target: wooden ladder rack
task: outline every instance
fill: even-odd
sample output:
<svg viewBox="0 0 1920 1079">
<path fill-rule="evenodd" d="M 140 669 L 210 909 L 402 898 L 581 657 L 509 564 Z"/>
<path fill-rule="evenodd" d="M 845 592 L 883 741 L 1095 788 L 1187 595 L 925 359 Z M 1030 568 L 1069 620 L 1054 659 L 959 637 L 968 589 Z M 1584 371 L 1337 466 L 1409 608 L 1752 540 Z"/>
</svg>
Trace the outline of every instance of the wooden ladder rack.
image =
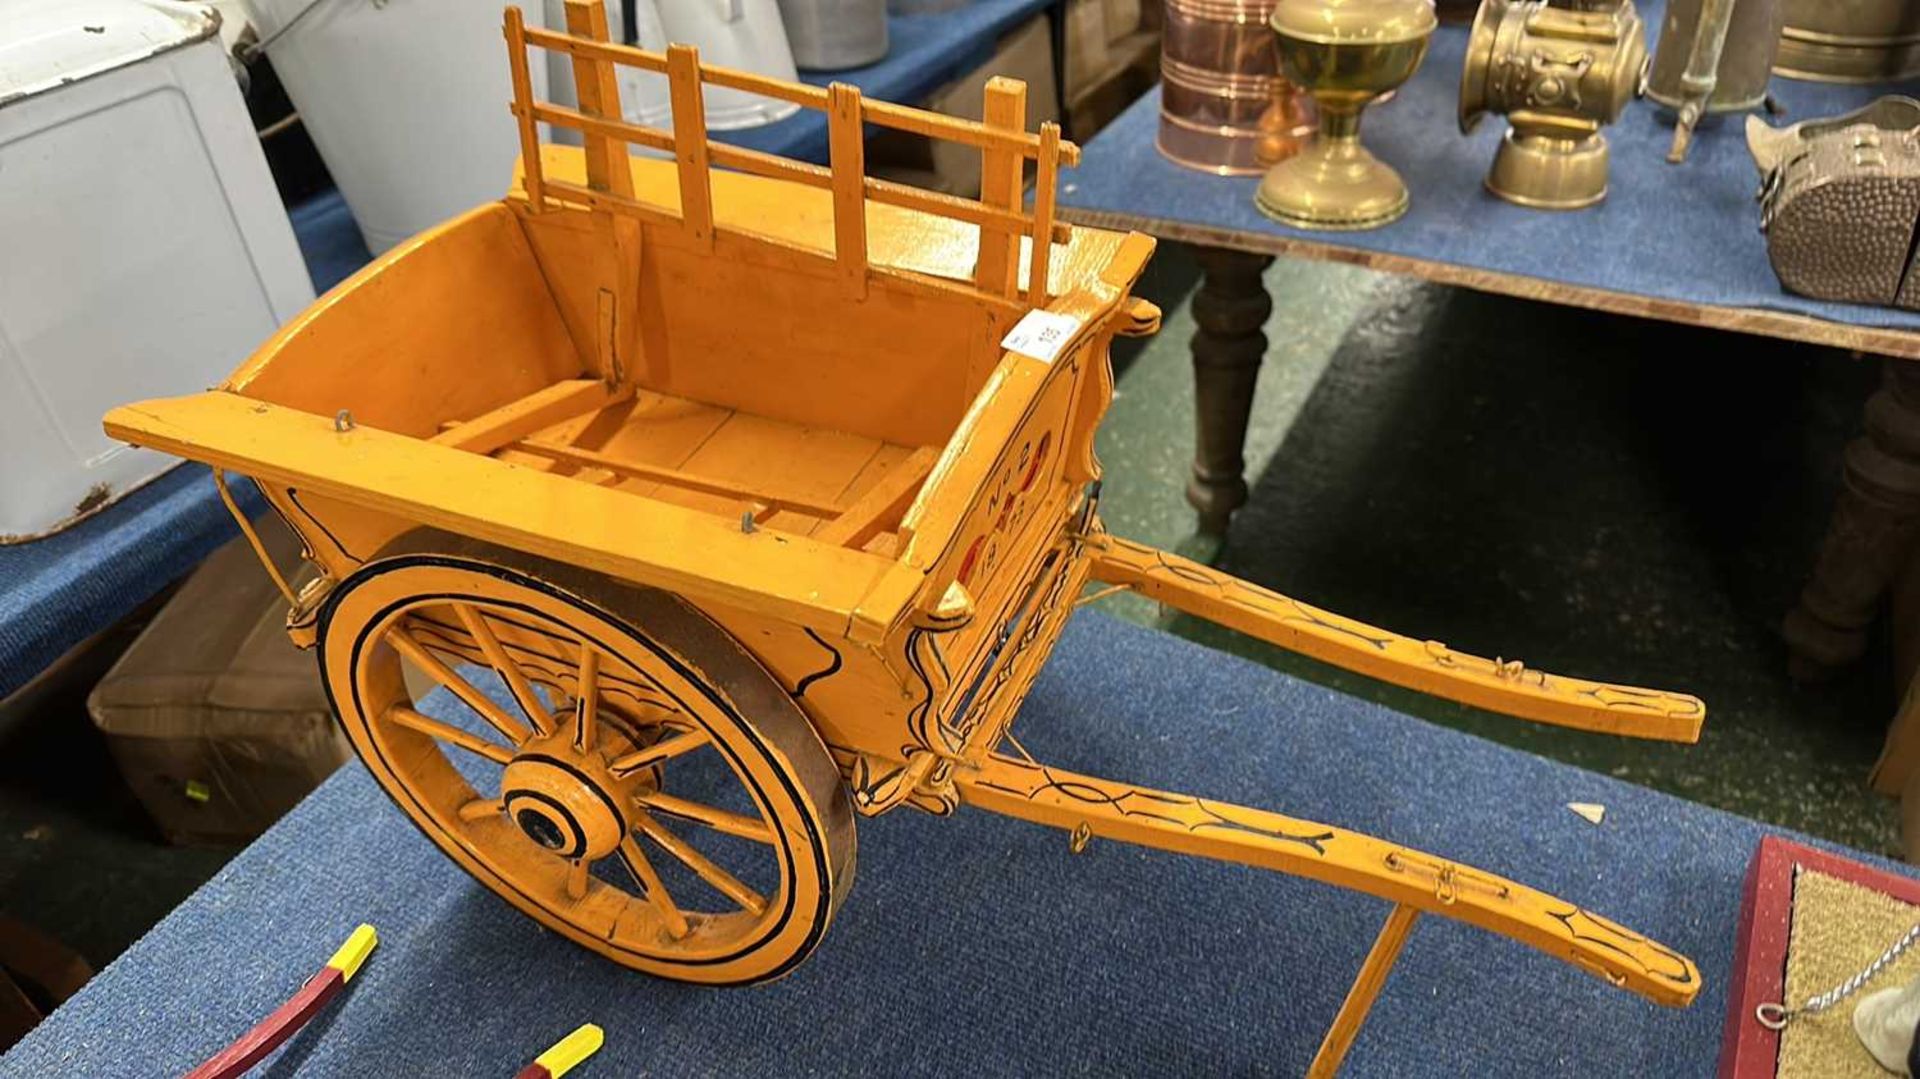
<svg viewBox="0 0 1920 1079">
<path fill-rule="evenodd" d="M 831 191 L 835 265 L 850 294 L 864 297 L 870 273 L 865 208 L 869 200 L 977 225 L 980 237 L 972 284 L 984 293 L 1014 301 L 1020 297 L 1020 240 L 1028 238 L 1026 303 L 1038 307 L 1049 301 L 1050 245 L 1068 241 L 1071 229 L 1055 219 L 1058 169 L 1078 164 L 1079 152 L 1053 122 L 1042 123 L 1037 134 L 1025 131 L 1026 87 L 1016 79 L 994 78 L 985 89 L 984 123 L 864 98 L 857 86 L 837 82 L 824 89 L 699 62 L 695 48 L 672 44 L 664 54 L 608 42 L 606 12 L 599 0 L 566 0 L 569 34 L 528 27 L 519 7 L 507 7 L 505 27 L 528 201 L 538 211 L 561 199 L 680 228 L 697 244 L 710 247 L 716 230 L 710 170 L 716 166 Z M 824 112 L 828 119 L 830 165 L 826 167 L 710 140 L 706 132 L 703 98 L 708 85 L 753 93 Z M 982 152 L 982 198 L 963 198 L 869 177 L 864 168 L 864 127 L 869 124 L 971 146 Z M 670 83 L 671 131 L 626 122 L 622 117 L 614 72 L 617 64 L 665 75 Z M 679 213 L 634 198 L 625 160 L 631 145 L 673 154 L 678 164 Z M 547 178 L 540 163 L 538 123 L 578 130 L 587 142 L 587 187 Z M 528 47 L 569 54 L 575 66 L 580 108 L 571 109 L 533 100 Z M 1031 213 L 1023 205 L 1025 161 L 1037 163 L 1036 195 Z"/>
</svg>

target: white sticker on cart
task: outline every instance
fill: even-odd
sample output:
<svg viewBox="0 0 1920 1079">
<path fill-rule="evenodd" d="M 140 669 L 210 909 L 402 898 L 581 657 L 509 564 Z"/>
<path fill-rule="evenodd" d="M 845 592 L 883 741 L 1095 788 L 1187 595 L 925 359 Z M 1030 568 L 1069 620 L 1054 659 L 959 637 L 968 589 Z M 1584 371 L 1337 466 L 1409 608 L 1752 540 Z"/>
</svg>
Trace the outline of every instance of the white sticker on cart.
<svg viewBox="0 0 1920 1079">
<path fill-rule="evenodd" d="M 1065 346 L 1082 327 L 1082 320 L 1067 315 L 1035 309 L 1024 316 L 1000 343 L 1004 349 L 1026 355 L 1047 363 L 1053 362 Z"/>
</svg>

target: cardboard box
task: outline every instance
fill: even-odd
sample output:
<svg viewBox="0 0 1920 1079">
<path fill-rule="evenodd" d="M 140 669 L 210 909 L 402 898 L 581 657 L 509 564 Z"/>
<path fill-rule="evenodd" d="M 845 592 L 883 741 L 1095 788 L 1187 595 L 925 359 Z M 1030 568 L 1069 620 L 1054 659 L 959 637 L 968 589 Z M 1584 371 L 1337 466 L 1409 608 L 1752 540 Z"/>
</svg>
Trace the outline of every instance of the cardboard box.
<svg viewBox="0 0 1920 1079">
<path fill-rule="evenodd" d="M 164 836 L 176 844 L 233 844 L 253 838 L 292 807 L 352 754 L 334 720 L 312 654 L 295 649 L 285 634 L 286 601 L 266 575 L 243 537 L 223 546 L 194 573 L 89 695 L 88 708 L 128 783 Z M 298 541 L 271 513 L 255 523 L 276 562 L 284 570 L 299 563 Z"/>
</svg>

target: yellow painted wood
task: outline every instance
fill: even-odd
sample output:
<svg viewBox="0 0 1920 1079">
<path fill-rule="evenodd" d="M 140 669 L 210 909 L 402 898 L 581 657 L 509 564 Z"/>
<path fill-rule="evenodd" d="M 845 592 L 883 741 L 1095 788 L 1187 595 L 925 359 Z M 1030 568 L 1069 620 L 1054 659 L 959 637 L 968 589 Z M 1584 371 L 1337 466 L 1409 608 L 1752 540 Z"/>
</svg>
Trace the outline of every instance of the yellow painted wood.
<svg viewBox="0 0 1920 1079">
<path fill-rule="evenodd" d="M 1038 157 L 1033 231 L 1029 254 L 1028 288 L 1027 297 L 1029 303 L 1036 307 L 1044 306 L 1049 298 L 1050 245 L 1042 240 L 1051 237 L 1057 194 L 1058 147 L 1061 141 L 1058 124 L 1047 122 L 1040 126 L 1041 151 Z"/>
<path fill-rule="evenodd" d="M 1538 722 L 1618 735 L 1690 743 L 1698 740 L 1707 709 L 1699 698 L 1666 691 L 1594 682 L 1534 670 L 1515 660 L 1491 660 L 1455 651 L 1436 641 L 1415 641 L 1309 605 L 1178 556 L 1114 537 L 1103 537 L 1093 570 L 1097 580 L 1126 586 L 1154 600 L 1277 645 L 1394 684 Z"/>
<path fill-rule="evenodd" d="M 835 231 L 835 255 L 848 295 L 856 299 L 864 299 L 867 287 L 866 181 L 864 159 L 865 131 L 862 121 L 861 95 L 857 86 L 836 82 L 829 87 L 829 139 Z"/>
<path fill-rule="evenodd" d="M 594 117 L 618 120 L 621 116 L 617 77 L 612 63 L 601 58 L 576 56 L 572 66 L 580 111 Z M 632 196 L 631 174 L 623 167 L 628 155 L 624 144 L 599 133 L 589 133 L 584 136 L 589 183 L 594 189 L 618 196 Z M 603 40 L 608 36 L 606 6 L 593 0 L 565 0 L 565 19 L 570 33 Z"/>
<path fill-rule="evenodd" d="M 535 439 L 527 439 L 512 444 L 511 448 L 519 452 L 556 461 L 601 469 L 614 474 L 718 496 L 725 501 L 746 501 L 823 516 L 833 516 L 842 511 L 840 506 L 830 503 L 821 503 L 760 488 L 750 483 L 725 480 L 681 470 L 630 462 L 611 455 Z"/>
<path fill-rule="evenodd" d="M 111 436 L 355 503 L 445 529 L 593 569 L 620 578 L 762 611 L 837 634 L 846 632 L 850 614 L 871 596 L 900 594 L 881 587 L 889 577 L 914 574 L 883 559 L 806 540 L 741 534 L 739 524 L 369 428 L 337 432 L 333 420 L 218 391 L 118 408 L 105 419 Z"/>
<path fill-rule="evenodd" d="M 1416 908 L 1395 904 L 1367 955 L 1357 976 L 1308 1069 L 1309 1079 L 1329 1079 L 1337 1073 L 1386 981 L 1419 914 Z"/>
<path fill-rule="evenodd" d="M 982 229 L 975 273 L 975 282 L 984 292 L 1011 297 L 1016 295 L 1020 269 L 1019 232 Z M 1022 198 L 1025 157 L 1004 149 L 982 149 L 981 201 L 989 207 L 1005 210 L 1017 209 Z M 1027 105 L 1025 83 L 999 76 L 989 79 L 984 91 L 983 123 L 996 130 L 1025 131 Z"/>
<path fill-rule="evenodd" d="M 224 389 L 327 417 L 347 408 L 358 423 L 417 438 L 430 438 L 445 420 L 468 418 L 588 371 L 586 354 L 577 349 L 545 286 L 545 276 L 512 209 L 491 203 L 396 245 L 281 328 L 228 378 Z"/>
<path fill-rule="evenodd" d="M 1689 1004 L 1701 987 L 1699 971 L 1689 959 L 1563 899 L 1542 893 L 1488 872 L 1365 835 L 1264 811 L 1092 777 L 995 755 L 956 776 L 965 804 L 1073 832 L 1085 825 L 1090 835 L 1283 872 L 1378 896 L 1410 909 L 1459 920 L 1529 945 L 1663 1005 Z M 1478 991 L 1498 992 L 1499 986 L 1483 986 Z M 1456 981 L 1453 991 L 1468 991 Z"/>
<path fill-rule="evenodd" d="M 836 546 L 861 547 L 903 511 L 924 482 L 939 454 L 931 448 L 922 447 L 891 469 L 856 501 L 813 535 L 821 542 Z"/>
<path fill-rule="evenodd" d="M 471 420 L 448 427 L 430 439 L 433 443 L 480 454 L 488 454 L 522 439 L 535 432 L 573 417 L 596 411 L 631 395 L 631 388 L 617 389 L 598 379 L 572 379 L 563 381 L 507 403 Z"/>
<path fill-rule="evenodd" d="M 216 392 L 118 408 L 105 421 L 113 436 L 251 475 L 297 531 L 323 577 L 303 596 L 305 640 L 325 634 L 329 681 L 367 690 L 342 717 L 377 777 L 450 857 L 554 930 L 633 967 L 708 982 L 764 977 L 804 953 L 844 889 L 853 816 L 908 804 L 942 814 L 964 802 L 1076 832 L 1287 872 L 1384 897 L 1397 905 L 1321 1052 L 1330 1069 L 1352 1041 L 1416 912 L 1440 913 L 1513 938 L 1667 1005 L 1692 1000 L 1700 977 L 1688 959 L 1573 905 L 1468 866 L 1310 821 L 1070 773 L 996 752 L 1090 576 L 1381 679 L 1550 723 L 1681 741 L 1697 737 L 1705 708 L 1693 697 L 1566 679 L 1399 638 L 1169 555 L 1106 537 L 1091 503 L 1094 434 L 1111 400 L 1110 339 L 1155 330 L 1159 311 L 1130 296 L 1154 241 L 1055 222 L 1057 169 L 1078 155 L 1051 124 L 1026 132 L 1024 87 L 996 79 L 979 124 L 709 65 L 683 46 L 660 55 L 609 43 L 600 4 L 569 0 L 567 34 L 506 22 L 510 53 L 549 48 L 573 57 L 579 109 L 533 102 L 524 58 L 510 59 L 524 160 L 510 195 L 395 247 L 290 322 Z M 613 889 L 578 857 L 529 844 L 501 795 L 473 791 L 436 753 L 484 755 L 539 780 L 532 756 L 559 752 L 632 815 L 587 820 L 592 856 L 624 861 L 636 891 Z M 673 832 L 674 826 L 702 826 L 802 862 L 809 843 L 838 853 L 824 876 L 795 878 L 813 913 L 715 967 L 678 969 L 675 958 L 731 945 L 781 909 Z M 657 771 L 771 723 L 783 749 L 749 761 L 754 783 L 806 790 L 809 803 L 758 821 L 663 792 Z M 705 85 L 759 91 L 829 113 L 830 168 L 712 142 L 701 105 Z M 948 138 L 983 153 L 983 198 L 959 199 L 862 176 L 864 123 Z M 704 639 L 692 667 L 733 672 L 699 699 L 755 714 L 700 717 L 646 688 L 696 674 L 648 660 L 654 632 Z M 397 664 L 401 655 L 477 708 L 502 741 L 428 720 L 410 707 Z M 628 124 L 620 113 L 615 64 L 667 74 L 676 118 L 671 133 Z M 674 859 L 735 906 L 730 931 L 666 891 L 650 859 Z M 1076 327 L 1053 355 L 1010 354 L 1000 341 L 1037 306 Z M 452 668 L 482 662 L 500 672 L 529 723 L 485 699 Z M 582 130 L 586 147 L 532 147 L 537 122 Z M 388 642 L 356 669 L 348 643 L 364 633 Z M 1026 160 L 1040 179 L 1030 214 L 1020 200 Z M 670 160 L 628 156 L 629 145 L 672 151 Z M 612 579 L 555 571 L 529 554 Z M 583 813 L 601 800 L 562 786 Z"/>
<path fill-rule="evenodd" d="M 667 59 L 673 119 L 679 206 L 687 235 L 704 248 L 711 243 L 714 224 L 703 96 L 696 49 L 685 45 L 674 45 L 669 48 Z"/>
<path fill-rule="evenodd" d="M 516 122 L 522 159 L 532 166 L 526 178 L 526 184 L 530 199 L 536 207 L 544 202 L 544 189 L 538 170 L 539 146 L 535 115 L 523 104 L 533 99 L 528 57 L 524 12 L 510 5 L 505 12 L 504 31 L 508 47 L 510 78 L 514 93 Z"/>
</svg>

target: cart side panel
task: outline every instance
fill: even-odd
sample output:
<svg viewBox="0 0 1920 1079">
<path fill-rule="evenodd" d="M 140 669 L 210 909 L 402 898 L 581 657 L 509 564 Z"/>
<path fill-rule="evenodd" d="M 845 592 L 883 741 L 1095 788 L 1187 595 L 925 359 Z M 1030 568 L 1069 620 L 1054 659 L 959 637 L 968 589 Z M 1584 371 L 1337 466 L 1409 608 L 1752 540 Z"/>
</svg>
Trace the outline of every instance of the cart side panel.
<svg viewBox="0 0 1920 1079">
<path fill-rule="evenodd" d="M 402 534 L 420 526 L 406 517 L 294 487 L 262 482 L 259 486 L 270 505 L 303 542 L 305 557 L 334 581 L 339 581 Z"/>
<path fill-rule="evenodd" d="M 766 417 L 909 445 L 943 445 L 964 414 L 983 375 L 998 360 L 997 342 L 1012 309 L 957 290 L 949 294 L 874 274 L 861 295 L 853 294 L 820 252 L 728 234 L 717 235 L 712 253 L 691 245 L 676 226 L 627 221 L 638 231 L 638 349 L 621 363 L 626 373 L 648 388 Z M 524 215 L 524 227 L 559 309 L 576 340 L 592 340 L 609 306 L 626 293 L 616 282 L 623 261 L 608 223 L 581 209 L 549 209 Z M 738 195 L 772 199 L 817 194 L 788 184 L 762 181 L 739 187 Z"/>
<path fill-rule="evenodd" d="M 824 740 L 840 754 L 863 752 L 897 759 L 904 753 L 901 737 L 914 698 L 898 672 L 887 665 L 883 649 L 861 645 L 841 634 L 818 631 L 713 600 L 682 596 L 724 629 L 761 663 L 808 714 Z M 380 550 L 421 525 L 409 518 L 328 496 L 283 485 L 260 485 L 271 506 L 303 542 L 304 556 L 324 572 L 326 580 L 341 581 Z"/>
<path fill-rule="evenodd" d="M 853 300 L 839 281 L 777 265 L 772 259 L 722 259 L 662 246 L 642 279 L 642 329 L 648 354 L 665 356 L 667 391 L 775 418 L 916 446 L 944 444 L 969 405 L 967 381 L 972 353 L 986 338 L 986 311 L 967 300 L 905 294 L 885 278 L 873 278 L 863 299 Z M 773 254 L 778 248 L 743 249 L 752 255 Z"/>
<path fill-rule="evenodd" d="M 883 647 L 863 645 L 843 636 L 811 630 L 723 603 L 703 602 L 696 605 L 745 647 L 792 695 L 837 757 L 863 752 L 896 761 L 904 756 L 907 715 L 917 700 L 901 673 L 888 665 Z"/>
<path fill-rule="evenodd" d="M 412 437 L 432 437 L 444 421 L 468 418 L 583 371 L 584 365 L 544 284 L 540 268 L 510 208 L 493 202 L 405 242 L 339 285 L 277 334 L 229 379 L 227 387 L 246 396 L 322 415 L 350 411 L 356 423 Z"/>
<path fill-rule="evenodd" d="M 944 754 L 963 755 L 980 729 L 983 682 L 1006 654 L 1002 633 L 1018 637 L 1042 611 L 1044 583 L 1061 568 L 1052 562 L 1084 496 L 1067 468 L 1069 435 L 1089 367 L 1105 358 L 1100 351 L 1080 347 L 1049 363 L 1009 353 L 989 380 L 908 519 L 914 535 L 904 556 L 908 564 L 927 573 L 921 616 L 894 639 L 900 661 L 912 675 L 918 700 L 910 715 L 910 728 L 920 744 Z M 937 608 L 955 583 L 965 590 L 973 615 L 962 622 L 943 616 Z"/>
</svg>

